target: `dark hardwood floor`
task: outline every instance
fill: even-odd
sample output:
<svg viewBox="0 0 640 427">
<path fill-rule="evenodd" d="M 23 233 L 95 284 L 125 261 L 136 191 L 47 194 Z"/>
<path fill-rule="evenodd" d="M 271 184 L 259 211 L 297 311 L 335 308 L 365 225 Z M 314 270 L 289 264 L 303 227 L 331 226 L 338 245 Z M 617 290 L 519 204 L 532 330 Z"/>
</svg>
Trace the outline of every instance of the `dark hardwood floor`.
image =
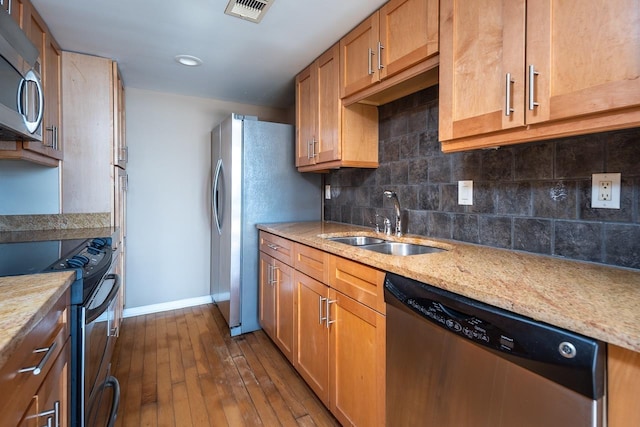
<svg viewBox="0 0 640 427">
<path fill-rule="evenodd" d="M 121 385 L 121 398 L 117 426 L 318 426 L 340 426 L 266 335 L 259 331 L 231 338 L 223 318 L 215 304 L 194 307 L 125 319 L 115 350 L 112 369 Z"/>
</svg>

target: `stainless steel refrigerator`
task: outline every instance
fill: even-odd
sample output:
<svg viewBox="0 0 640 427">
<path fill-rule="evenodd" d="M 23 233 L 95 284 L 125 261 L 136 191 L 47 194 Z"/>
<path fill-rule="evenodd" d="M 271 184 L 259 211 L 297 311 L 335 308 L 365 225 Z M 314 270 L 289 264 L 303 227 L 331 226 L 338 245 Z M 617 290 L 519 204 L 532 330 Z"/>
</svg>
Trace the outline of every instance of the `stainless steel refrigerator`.
<svg viewBox="0 0 640 427">
<path fill-rule="evenodd" d="M 212 187 L 211 292 L 213 300 L 219 307 L 230 328 L 232 336 L 260 329 L 258 320 L 259 242 L 258 223 L 316 220 L 321 219 L 321 201 L 320 178 L 318 174 L 300 174 L 295 167 L 294 128 L 290 125 L 259 121 L 254 117 L 233 114 L 213 129 L 211 137 L 212 145 Z"/>
</svg>

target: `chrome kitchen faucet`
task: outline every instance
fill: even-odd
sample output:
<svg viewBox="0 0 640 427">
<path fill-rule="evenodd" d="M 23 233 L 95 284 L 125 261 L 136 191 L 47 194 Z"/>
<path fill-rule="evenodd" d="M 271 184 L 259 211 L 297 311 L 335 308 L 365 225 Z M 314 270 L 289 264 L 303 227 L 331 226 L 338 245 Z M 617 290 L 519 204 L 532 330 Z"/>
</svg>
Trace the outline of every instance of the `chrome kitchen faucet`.
<svg viewBox="0 0 640 427">
<path fill-rule="evenodd" d="M 401 213 L 401 209 L 399 201 L 396 193 L 392 191 L 387 190 L 382 194 L 388 198 L 392 199 L 394 201 L 395 215 L 395 232 L 396 236 L 401 236 L 402 234 Z"/>
</svg>

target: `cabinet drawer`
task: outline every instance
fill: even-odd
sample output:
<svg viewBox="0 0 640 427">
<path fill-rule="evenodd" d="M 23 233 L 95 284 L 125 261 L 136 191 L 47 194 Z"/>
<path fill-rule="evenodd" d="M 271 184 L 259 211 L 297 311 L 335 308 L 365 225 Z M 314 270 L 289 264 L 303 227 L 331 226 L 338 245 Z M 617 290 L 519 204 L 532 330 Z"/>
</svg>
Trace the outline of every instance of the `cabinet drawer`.
<svg viewBox="0 0 640 427">
<path fill-rule="evenodd" d="M 362 264 L 336 256 L 330 254 L 329 259 L 329 283 L 331 287 L 375 310 L 385 315 L 385 308 L 383 286 L 385 273 L 384 272 Z"/>
<path fill-rule="evenodd" d="M 323 283 L 327 283 L 329 263 L 329 254 L 325 252 L 300 244 L 296 243 L 294 251 L 295 259 L 295 269 Z"/>
<path fill-rule="evenodd" d="M 4 396 L 0 403 L 0 427 L 15 426 L 21 418 L 64 346 L 70 334 L 69 325 L 69 292 L 67 291 L 55 304 L 45 316 L 32 330 L 15 350 L 4 366 L 0 367 L 0 395 Z M 20 369 L 40 367 L 38 371 L 33 370 L 19 373 Z M 34 352 L 34 350 L 50 348 L 49 351 Z"/>
<path fill-rule="evenodd" d="M 260 233 L 260 251 L 261 251 L 283 262 L 288 265 L 293 265 L 293 247 L 294 243 L 291 241 L 275 235 L 262 231 Z"/>
</svg>

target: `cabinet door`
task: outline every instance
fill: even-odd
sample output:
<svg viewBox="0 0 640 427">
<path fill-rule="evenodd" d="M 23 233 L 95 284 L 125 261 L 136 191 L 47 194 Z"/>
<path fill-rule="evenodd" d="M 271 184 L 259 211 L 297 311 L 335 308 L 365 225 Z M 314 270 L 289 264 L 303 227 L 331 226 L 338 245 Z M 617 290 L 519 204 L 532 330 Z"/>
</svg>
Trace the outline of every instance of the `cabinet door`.
<svg viewBox="0 0 640 427">
<path fill-rule="evenodd" d="M 114 261 L 114 268 L 113 273 L 117 274 L 120 280 L 120 288 L 118 292 L 117 298 L 113 315 L 114 316 L 113 320 L 112 331 L 113 336 L 119 337 L 124 314 L 124 292 L 125 294 L 124 281 L 125 274 L 124 267 L 124 260 L 125 254 L 121 245 Z M 114 344 L 116 340 L 112 340 Z"/>
<path fill-rule="evenodd" d="M 127 224 L 126 220 L 127 206 L 127 198 L 128 176 L 127 171 L 115 166 L 113 167 L 114 181 L 114 197 L 112 211 L 113 212 L 112 219 L 113 226 L 119 229 L 119 234 L 115 243 L 117 248 L 124 249 L 124 244 L 127 234 Z"/>
<path fill-rule="evenodd" d="M 315 62 L 301 72 L 296 77 L 296 167 L 315 164 L 315 158 L 312 154 L 312 149 L 310 145 L 314 143 L 315 137 L 315 117 L 317 114 L 317 108 L 315 102 L 315 87 L 314 83 L 315 73 L 311 70 L 315 70 Z"/>
<path fill-rule="evenodd" d="M 116 175 L 113 166 L 113 140 L 114 134 L 113 101 L 113 85 L 112 60 L 93 56 L 64 51 L 62 55 L 63 103 L 63 123 L 65 138 L 64 156 L 66 160 L 62 164 L 62 213 L 111 212 L 112 223 L 116 215 L 114 208 L 114 182 Z"/>
<path fill-rule="evenodd" d="M 635 426 L 640 425 L 640 408 L 637 403 L 637 398 L 640 393 L 640 353 L 635 352 L 616 346 L 608 344 L 608 359 L 607 374 L 608 386 L 607 390 L 608 394 L 607 398 L 608 402 L 608 423 L 609 427 L 614 427 Z"/>
<path fill-rule="evenodd" d="M 328 287 L 321 283 L 295 270 L 294 275 L 296 306 L 296 347 L 294 365 L 300 374 L 325 405 L 329 406 L 329 330 L 325 321 L 326 302 L 329 292 Z"/>
<path fill-rule="evenodd" d="M 274 260 L 274 273 L 276 281 L 275 289 L 275 336 L 274 340 L 285 356 L 291 361 L 293 361 L 294 353 L 294 333 L 295 321 L 294 294 L 293 268 L 277 260 Z"/>
<path fill-rule="evenodd" d="M 463 0 L 441 0 L 440 21 L 439 136 L 441 141 L 524 126 L 525 82 L 524 58 L 525 48 L 525 0 L 487 0 L 470 2 Z M 511 96 L 507 105 L 507 92 Z"/>
<path fill-rule="evenodd" d="M 24 29 L 25 27 L 25 23 L 24 18 L 26 13 L 29 11 L 24 10 L 28 7 L 25 0 L 0 0 L 0 3 L 2 6 L 10 15 L 19 26 Z"/>
<path fill-rule="evenodd" d="M 379 21 L 380 29 L 380 51 L 378 52 L 380 61 L 380 80 L 389 77 L 424 60 L 438 52 L 438 25 L 439 15 L 438 8 L 439 4 L 437 0 L 391 0 L 380 9 Z"/>
<path fill-rule="evenodd" d="M 379 12 L 377 11 L 340 40 L 340 55 L 341 71 L 340 75 L 341 97 L 343 98 L 359 91 L 379 81 L 378 58 L 379 24 Z"/>
<path fill-rule="evenodd" d="M 385 320 L 384 316 L 369 308 L 336 291 L 331 290 L 330 334 L 331 356 L 330 386 L 331 394 L 330 399 L 332 412 L 343 425 L 372 426 L 385 426 Z"/>
<path fill-rule="evenodd" d="M 260 272 L 259 295 L 259 322 L 266 334 L 275 341 L 276 306 L 276 288 L 275 284 L 276 280 L 274 272 L 274 259 L 260 251 Z"/>
<path fill-rule="evenodd" d="M 28 34 L 30 39 L 39 50 L 40 55 L 34 69 L 40 73 L 44 91 L 44 114 L 41 126 L 42 142 L 28 141 L 23 142 L 24 148 L 56 159 L 62 159 L 62 153 L 59 140 L 61 116 L 61 49 L 51 36 L 45 23 L 32 6 L 29 15 L 29 27 Z"/>
<path fill-rule="evenodd" d="M 294 329 L 295 321 L 294 298 L 293 271 L 291 267 L 260 251 L 259 311 L 259 321 L 265 332 L 276 344 L 290 361 L 293 361 L 294 347 Z"/>
<path fill-rule="evenodd" d="M 125 107 L 125 91 L 123 81 L 116 62 L 114 61 L 112 65 L 113 80 L 114 84 L 113 91 L 113 101 L 114 133 L 113 164 L 122 168 L 126 168 L 126 164 L 128 160 L 128 149 L 126 144 Z"/>
<path fill-rule="evenodd" d="M 317 104 L 316 133 L 318 137 L 318 142 L 316 151 L 317 155 L 316 163 L 321 163 L 341 159 L 340 124 L 341 106 L 339 88 L 339 45 L 337 44 L 330 49 L 317 59 L 316 63 L 317 71 Z"/>
<path fill-rule="evenodd" d="M 527 2 L 527 73 L 532 66 L 536 73 L 533 77 L 533 99 L 528 99 L 528 104 L 535 100 L 538 106 L 527 105 L 527 123 L 536 123 L 573 117 L 640 105 L 640 40 L 639 36 L 640 6 L 637 0 L 624 0 L 614 1 L 600 0 L 587 2 L 575 0 L 548 0 Z"/>
<path fill-rule="evenodd" d="M 46 40 L 45 49 L 45 79 L 44 83 L 45 89 L 45 106 L 43 136 L 44 145 L 58 151 L 62 151 L 61 140 L 62 142 L 61 127 L 62 116 L 61 107 L 61 50 L 57 43 L 48 35 Z"/>
</svg>

